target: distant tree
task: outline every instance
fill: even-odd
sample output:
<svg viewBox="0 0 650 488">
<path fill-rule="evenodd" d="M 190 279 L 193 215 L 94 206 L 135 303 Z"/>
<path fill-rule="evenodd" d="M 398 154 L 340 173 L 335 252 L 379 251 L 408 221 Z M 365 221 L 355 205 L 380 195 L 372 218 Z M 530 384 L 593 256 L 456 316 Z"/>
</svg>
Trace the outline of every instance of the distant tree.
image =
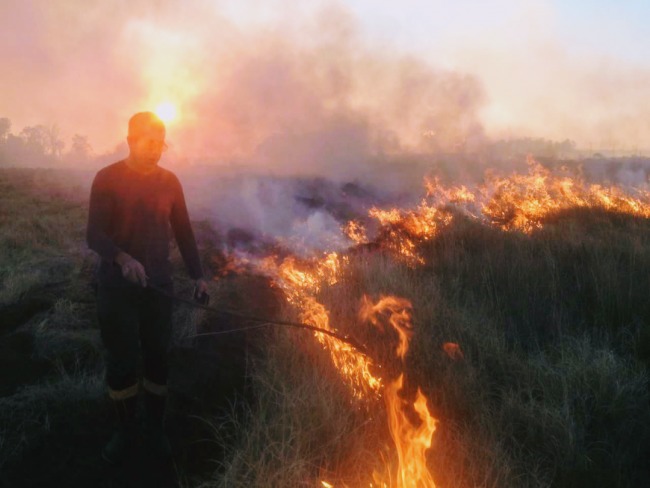
<svg viewBox="0 0 650 488">
<path fill-rule="evenodd" d="M 3 117 L 1 118 L 0 119 L 0 144 L 1 144 L 7 141 L 6 140 L 10 132 L 11 126 L 11 121 L 7 118 Z"/>
<path fill-rule="evenodd" d="M 46 147 L 47 154 L 48 154 L 56 159 L 59 159 L 63 150 L 65 146 L 64 141 L 60 137 L 60 128 L 56 125 L 51 125 L 45 129 L 47 142 Z"/>
<path fill-rule="evenodd" d="M 86 135 L 75 134 L 72 138 L 72 142 L 69 150 L 65 157 L 65 159 L 71 162 L 76 163 L 86 162 L 93 157 L 94 152 L 92 147 L 89 143 Z"/>
<path fill-rule="evenodd" d="M 4 164 L 7 162 L 6 149 L 6 143 L 7 139 L 10 134 L 11 123 L 9 119 L 4 117 L 0 119 L 0 164 Z"/>
<path fill-rule="evenodd" d="M 59 159 L 65 144 L 59 137 L 60 131 L 57 125 L 47 126 L 39 124 L 35 126 L 27 126 L 21 131 L 20 136 L 24 144 L 22 150 L 17 153 L 21 156 L 24 162 L 31 164 L 37 163 L 41 164 L 46 163 L 51 163 Z"/>
<path fill-rule="evenodd" d="M 87 136 L 76 134 L 72 137 L 70 150 L 64 154 L 65 142 L 61 139 L 59 127 L 55 124 L 49 126 L 41 124 L 25 127 L 16 135 L 11 132 L 11 121 L 3 116 L 0 120 L 0 164 L 8 164 L 21 166 L 48 165 L 61 162 L 62 157 L 76 163 L 90 160 L 95 157 L 93 149 L 89 143 Z"/>
<path fill-rule="evenodd" d="M 28 153 L 32 155 L 44 155 L 46 152 L 46 146 L 48 143 L 48 136 L 46 127 L 42 125 L 37 125 L 35 126 L 30 126 L 24 127 L 20 133 L 20 137 L 23 141 L 26 147 L 25 148 Z"/>
<path fill-rule="evenodd" d="M 574 155 L 576 151 L 576 142 L 571 140 L 567 139 L 559 144 L 558 148 L 560 155 L 565 157 Z"/>
<path fill-rule="evenodd" d="M 24 138 L 13 134 L 9 133 L 2 145 L 3 153 L 2 155 L 3 161 L 1 162 L 13 165 L 24 165 L 29 156 L 26 143 Z"/>
</svg>

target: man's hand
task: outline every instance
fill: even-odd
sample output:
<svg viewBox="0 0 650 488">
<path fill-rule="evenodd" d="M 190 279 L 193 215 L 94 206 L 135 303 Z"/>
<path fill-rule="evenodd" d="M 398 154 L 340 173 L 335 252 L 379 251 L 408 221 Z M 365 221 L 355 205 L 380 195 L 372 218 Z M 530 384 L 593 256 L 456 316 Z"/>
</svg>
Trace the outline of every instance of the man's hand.
<svg viewBox="0 0 650 488">
<path fill-rule="evenodd" d="M 209 299 L 209 295 L 207 294 L 208 286 L 206 281 L 202 279 L 198 279 L 195 283 L 195 287 L 194 296 L 197 301 L 202 304 L 207 305 Z"/>
<path fill-rule="evenodd" d="M 122 252 L 115 258 L 115 262 L 120 265 L 123 277 L 132 283 L 139 284 L 143 287 L 147 287 L 147 278 L 144 266 L 138 261 L 126 253 Z"/>
<path fill-rule="evenodd" d="M 202 279 L 198 279 L 197 281 L 196 279 L 195 285 L 197 292 L 198 295 L 202 295 L 203 293 L 207 293 L 208 289 L 208 285 L 206 281 Z"/>
</svg>

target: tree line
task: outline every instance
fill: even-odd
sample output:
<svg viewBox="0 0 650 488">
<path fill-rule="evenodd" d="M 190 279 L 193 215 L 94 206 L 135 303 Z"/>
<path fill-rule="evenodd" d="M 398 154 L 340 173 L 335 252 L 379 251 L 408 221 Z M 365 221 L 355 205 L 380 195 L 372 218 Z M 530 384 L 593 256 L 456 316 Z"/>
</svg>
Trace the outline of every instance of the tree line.
<svg viewBox="0 0 650 488">
<path fill-rule="evenodd" d="M 95 153 L 86 136 L 78 134 L 72 136 L 70 144 L 67 148 L 57 125 L 38 125 L 25 127 L 18 133 L 12 132 L 11 120 L 3 116 L 0 120 L 0 165 L 21 166 L 49 166 L 64 163 L 77 163 L 86 162 L 95 157 Z"/>
</svg>

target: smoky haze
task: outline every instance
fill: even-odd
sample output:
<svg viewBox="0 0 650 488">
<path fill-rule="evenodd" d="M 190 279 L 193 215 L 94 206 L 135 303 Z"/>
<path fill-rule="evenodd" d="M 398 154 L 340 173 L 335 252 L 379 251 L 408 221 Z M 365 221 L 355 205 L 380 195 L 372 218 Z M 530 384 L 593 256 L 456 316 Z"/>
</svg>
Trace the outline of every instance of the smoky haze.
<svg viewBox="0 0 650 488">
<path fill-rule="evenodd" d="M 180 116 L 168 125 L 169 150 L 161 164 L 179 171 L 194 217 L 211 219 L 225 234 L 235 228 L 300 243 L 307 248 L 329 249 L 346 245 L 339 228 L 346 219 L 362 215 L 370 205 L 411 203 L 421 196 L 421 178 L 433 162 L 455 179 L 481 175 L 486 167 L 507 164 L 490 152 L 495 135 L 570 138 L 590 130 L 594 140 L 631 141 L 650 134 L 650 114 L 647 71 L 598 69 L 596 64 L 574 63 L 568 54 L 545 47 L 542 58 L 514 31 L 504 36 L 485 53 L 460 43 L 455 50 L 467 69 L 442 68 L 433 56 L 414 54 L 368 38 L 358 17 L 340 4 L 308 2 L 309 8 L 284 1 L 273 2 L 279 9 L 272 19 L 256 17 L 245 23 L 225 13 L 228 2 L 197 0 L 187 2 L 138 0 L 109 2 L 70 0 L 63 2 L 4 0 L 0 5 L 0 56 L 6 68 L 0 80 L 0 117 L 10 117 L 14 129 L 39 124 L 58 129 L 67 142 L 76 134 L 84 135 L 103 165 L 125 156 L 126 121 L 135 111 L 150 110 L 163 100 L 176 103 Z M 495 130 L 488 122 L 501 101 L 512 98 L 520 108 L 506 130 Z M 518 121 L 541 134 L 517 131 Z M 534 84 L 522 74 L 531 70 L 538 75 Z M 251 14 L 265 2 L 248 2 Z M 489 45 L 491 36 L 472 41 Z M 615 130 L 622 126 L 633 138 Z M 527 30 L 531 24 L 523 17 L 521 23 Z"/>
<path fill-rule="evenodd" d="M 194 109 L 201 124 L 186 130 L 196 133 L 198 150 L 210 155 L 248 160 L 262 167 L 278 166 L 296 171 L 311 171 L 335 166 L 335 173 L 375 156 L 416 151 L 454 151 L 482 141 L 483 131 L 476 115 L 483 98 L 480 84 L 470 76 L 436 70 L 415 59 L 376 52 L 363 47 L 356 34 L 354 21 L 339 10 L 326 10 L 314 19 L 313 30 L 319 33 L 301 45 L 290 38 L 271 33 L 246 35 L 231 48 L 231 64 L 219 67 L 215 77 L 218 88 L 204 97 L 196 99 Z M 202 130 L 203 123 L 210 131 Z"/>
<path fill-rule="evenodd" d="M 186 2 L 145 0 L 108 2 L 71 0 L 63 2 L 4 0 L 0 5 L 0 55 L 5 67 L 0 82 L 0 117 L 10 117 L 14 128 L 37 125 L 59 126 L 66 142 L 75 134 L 85 135 L 97 153 L 111 151 L 124 137 L 125 121 L 131 114 L 169 100 L 177 105 L 180 115 L 168 128 L 175 159 L 209 162 L 234 162 L 260 168 L 281 168 L 290 171 L 319 171 L 339 160 L 341 168 L 370 157 L 413 152 L 453 152 L 475 150 L 487 138 L 538 137 L 556 140 L 572 139 L 588 149 L 650 149 L 650 68 L 639 62 L 616 59 L 596 51 L 590 54 L 576 49 L 561 31 L 552 0 L 496 1 L 493 8 L 475 6 L 464 15 L 456 8 L 432 2 L 431 8 L 452 27 L 431 26 L 442 33 L 423 48 L 391 42 L 391 34 L 371 35 L 364 14 L 334 2 L 304 1 L 299 5 L 280 0 L 240 2 L 196 0 Z M 622 37 L 626 33 L 594 26 L 587 34 L 593 44 L 606 35 Z M 407 2 L 405 12 L 419 2 Z M 400 38 L 408 25 L 402 20 Z"/>
<path fill-rule="evenodd" d="M 107 164 L 127 154 L 124 145 L 112 148 L 122 139 L 129 115 L 168 98 L 178 104 L 181 115 L 167 127 L 171 149 L 161 164 L 179 171 L 194 218 L 209 219 L 225 235 L 251 235 L 257 240 L 279 240 L 295 250 L 330 249 L 349 245 L 339 229 L 346 219 L 365 213 L 368 207 L 394 197 L 399 201 L 406 187 L 415 199 L 420 195 L 421 171 L 388 167 L 393 160 L 404 160 L 407 154 L 462 151 L 480 146 L 486 137 L 477 115 L 485 97 L 479 81 L 468 74 L 439 70 L 414 57 L 371 46 L 362 37 L 355 18 L 339 7 L 326 7 L 297 23 L 280 19 L 272 25 L 244 29 L 220 16 L 218 10 L 208 3 L 192 2 L 180 12 L 170 3 L 119 4 L 115 11 L 99 3 L 68 2 L 62 6 L 15 3 L 12 14 L 18 21 L 5 36 L 30 47 L 12 63 L 15 75 L 3 80 L 3 91 L 18 90 L 20 76 L 28 75 L 22 89 L 30 93 L 28 106 L 13 109 L 27 119 L 38 116 L 69 130 L 84 132 L 97 153 L 107 147 L 100 163 Z M 16 52 L 5 45 L 3 55 L 10 56 Z M 82 184 L 88 189 L 91 171 Z M 363 184 L 349 183 L 362 178 Z"/>
<path fill-rule="evenodd" d="M 98 2 L 68 2 L 60 3 L 3 1 L 3 38 L 0 55 L 10 70 L 0 81 L 4 108 L 14 127 L 34 123 L 58 124 L 63 135 L 84 134 L 96 152 L 108 152 L 123 139 L 126 120 L 136 110 L 151 109 L 163 99 L 176 103 L 180 113 L 168 130 L 174 158 L 209 163 L 235 163 L 256 169 L 314 173 L 337 173 L 373 158 L 407 152 L 456 151 L 482 143 L 485 134 L 477 115 L 485 99 L 479 80 L 467 74 L 437 69 L 415 57 L 373 47 L 362 38 L 356 19 L 340 7 L 325 7 L 298 22 L 278 21 L 274 24 L 243 28 L 219 15 L 219 9 L 207 2 L 192 2 L 179 11 L 174 2 L 117 2 L 117 8 Z"/>
</svg>

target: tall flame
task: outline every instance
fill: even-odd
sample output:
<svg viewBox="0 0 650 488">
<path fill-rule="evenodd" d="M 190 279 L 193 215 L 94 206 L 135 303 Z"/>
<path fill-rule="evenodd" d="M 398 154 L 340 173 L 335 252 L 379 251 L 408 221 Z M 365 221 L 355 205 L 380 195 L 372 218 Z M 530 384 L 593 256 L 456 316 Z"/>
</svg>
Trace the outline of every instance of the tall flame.
<svg viewBox="0 0 650 488">
<path fill-rule="evenodd" d="M 373 304 L 368 297 L 364 295 L 359 315 L 361 321 L 367 321 L 379 328 L 384 328 L 380 319 L 381 314 L 388 312 L 390 314 L 388 320 L 390 324 L 399 336 L 399 343 L 396 349 L 396 356 L 400 359 L 404 359 L 408 350 L 409 341 L 412 335 L 412 328 L 410 314 L 411 303 L 405 299 L 392 296 L 382 297 L 377 303 Z"/>
<path fill-rule="evenodd" d="M 274 258 L 267 259 L 260 263 L 260 269 L 273 278 L 275 282 L 285 293 L 289 302 L 298 308 L 300 312 L 300 320 L 309 325 L 332 331 L 327 310 L 314 296 L 323 284 L 330 285 L 336 283 L 341 266 L 346 262 L 335 253 L 331 253 L 322 259 L 303 263 L 301 268 L 295 258 L 289 257 L 278 264 Z M 334 364 L 350 386 L 355 397 L 362 398 L 368 395 L 378 395 L 382 384 L 381 379 L 371 373 L 372 363 L 369 358 L 355 350 L 351 345 L 325 334 L 316 332 L 315 336 L 320 343 L 328 349 Z"/>
<path fill-rule="evenodd" d="M 427 400 L 418 387 L 416 399 L 412 404 L 400 397 L 404 376 L 403 371 L 397 379 L 387 384 L 383 391 L 388 417 L 391 436 L 396 447 L 398 458 L 398 468 L 396 474 L 388 480 L 383 479 L 379 473 L 374 473 L 375 481 L 382 486 L 395 486 L 399 488 L 424 488 L 435 487 L 435 483 L 427 467 L 425 452 L 430 448 L 432 436 L 435 430 L 436 421 L 431 415 L 427 407 Z M 388 315 L 386 320 L 399 334 L 399 343 L 396 350 L 397 357 L 403 361 L 408 350 L 409 341 L 413 334 L 410 314 L 411 302 L 402 298 L 390 296 L 382 298 L 374 304 L 365 296 L 360 312 L 360 317 L 378 327 L 382 327 L 383 319 Z M 410 409 L 414 410 L 420 422 L 419 426 L 413 425 L 408 414 Z"/>
<path fill-rule="evenodd" d="M 426 465 L 425 453 L 431 446 L 431 439 L 436 427 L 436 420 L 431 416 L 427 407 L 427 400 L 418 387 L 416 399 L 412 406 L 420 421 L 420 426 L 414 426 L 406 414 L 411 405 L 399 396 L 403 383 L 403 373 L 397 379 L 386 386 L 384 390 L 384 398 L 388 414 L 390 431 L 397 450 L 398 458 L 398 468 L 395 479 L 391 480 L 391 485 L 400 488 L 422 488 L 435 487 L 435 483 Z"/>
<path fill-rule="evenodd" d="M 384 470 L 395 475 L 374 473 L 374 480 L 384 487 L 393 486 L 400 488 L 435 486 L 426 464 L 425 451 L 430 447 L 436 421 L 428 411 L 426 398 L 419 389 L 415 401 L 410 403 L 399 396 L 403 383 L 404 373 L 384 387 L 382 380 L 371 373 L 372 362 L 369 358 L 349 345 L 327 335 L 316 332 L 315 336 L 320 343 L 329 350 L 333 364 L 351 387 L 355 397 L 361 398 L 384 396 L 390 432 L 397 451 L 398 466 L 396 471 L 389 469 Z M 323 259 L 299 264 L 294 258 L 288 258 L 279 263 L 270 257 L 259 264 L 266 274 L 270 275 L 286 294 L 288 301 L 300 310 L 300 318 L 307 324 L 330 330 L 329 318 L 326 308 L 313 297 L 322 285 L 335 283 L 342 266 L 347 262 L 335 254 L 328 254 Z M 408 300 L 392 296 L 381 297 L 375 304 L 364 295 L 358 316 L 362 322 L 368 322 L 382 330 L 389 326 L 396 331 L 399 339 L 395 352 L 396 357 L 403 361 L 408 351 L 408 345 L 413 333 L 410 314 L 411 304 Z M 409 417 L 409 410 L 418 416 L 420 424 L 414 427 Z M 334 486 L 323 479 L 322 486 Z"/>
</svg>

